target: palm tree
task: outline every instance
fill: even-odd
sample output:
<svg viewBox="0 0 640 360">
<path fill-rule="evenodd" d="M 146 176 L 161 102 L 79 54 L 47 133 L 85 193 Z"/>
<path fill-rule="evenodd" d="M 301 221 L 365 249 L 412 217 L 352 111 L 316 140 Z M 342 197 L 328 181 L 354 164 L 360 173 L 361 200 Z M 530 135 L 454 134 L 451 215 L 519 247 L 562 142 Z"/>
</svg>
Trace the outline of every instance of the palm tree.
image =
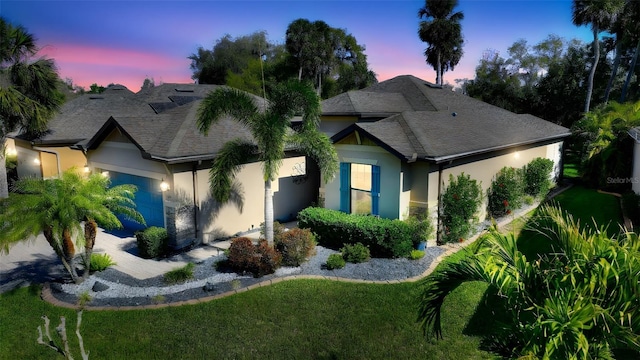
<svg viewBox="0 0 640 360">
<path fill-rule="evenodd" d="M 588 80 L 587 93 L 584 110 L 585 113 L 590 110 L 590 105 L 593 89 L 593 84 L 596 70 L 600 56 L 600 43 L 597 35 L 602 31 L 607 30 L 611 25 L 615 23 L 624 6 L 624 0 L 574 0 L 572 10 L 572 21 L 576 26 L 590 25 L 593 33 L 593 48 L 594 56 Z"/>
<path fill-rule="evenodd" d="M 14 184 L 15 192 L 0 202 L 0 251 L 8 252 L 13 243 L 32 240 L 41 232 L 60 259 L 74 282 L 79 282 L 89 274 L 89 265 L 98 225 L 108 229 L 123 227 L 116 214 L 120 214 L 130 219 L 144 224 L 144 218 L 135 210 L 134 195 L 136 188 L 132 185 L 121 185 L 109 188 L 109 179 L 99 174 L 93 174 L 85 178 L 73 168 L 64 172 L 60 178 L 46 179 L 24 178 Z M 82 277 L 78 276 L 75 266 L 76 245 L 80 246 L 84 243 L 85 248 L 84 261 L 84 272 Z"/>
<path fill-rule="evenodd" d="M 479 281 L 488 283 L 505 302 L 499 302 L 508 318 L 497 337 L 503 341 L 509 357 L 560 359 L 610 358 L 611 349 L 622 347 L 640 350 L 637 328 L 640 323 L 640 304 L 636 301 L 640 286 L 636 276 L 640 269 L 640 240 L 636 234 L 628 233 L 617 239 L 608 237 L 605 229 L 593 230 L 582 226 L 558 207 L 542 206 L 528 230 L 538 232 L 541 238 L 537 241 L 549 241 L 551 251 L 540 253 L 536 259 L 531 260 L 518 250 L 515 235 L 502 235 L 494 230 L 478 241 L 473 252 L 459 262 L 449 263 L 444 269 L 425 279 L 420 296 L 419 319 L 424 331 L 441 337 L 441 308 L 447 295 L 464 282 Z"/>
<path fill-rule="evenodd" d="M 261 160 L 265 185 L 264 209 L 265 235 L 269 245 L 273 246 L 273 199 L 271 185 L 277 176 L 280 164 L 285 155 L 285 147 L 290 146 L 312 158 L 318 163 L 324 180 L 329 181 L 334 177 L 339 165 L 336 152 L 327 136 L 318 130 L 320 111 L 319 100 L 314 90 L 308 83 L 293 80 L 286 83 L 275 86 L 270 95 L 270 100 L 264 109 L 251 95 L 232 88 L 222 88 L 211 93 L 203 100 L 198 112 L 197 125 L 200 132 L 207 135 L 211 126 L 226 116 L 230 116 L 246 127 L 252 134 L 254 141 L 232 140 L 224 144 L 213 163 L 210 172 L 210 185 L 212 194 L 215 200 L 221 203 L 229 201 L 234 178 L 243 165 L 254 159 Z M 296 113 L 301 113 L 303 118 L 302 125 L 296 131 L 290 127 L 290 121 Z"/>
<path fill-rule="evenodd" d="M 454 13 L 454 9 L 458 4 L 458 0 L 425 0 L 425 6 L 419 9 L 418 13 L 418 17 L 427 19 L 420 22 L 418 33 L 420 40 L 429 44 L 428 48 L 424 52 L 427 63 L 433 66 L 436 73 L 436 85 L 443 85 L 443 73 L 449 69 L 453 70 L 462 56 L 462 48 L 463 40 L 460 23 L 464 18 L 464 14 L 460 11 Z"/>
<path fill-rule="evenodd" d="M 56 89 L 59 81 L 53 60 L 41 58 L 35 61 L 30 61 L 31 57 L 37 53 L 38 49 L 35 44 L 35 38 L 21 26 L 14 27 L 0 16 L 0 144 L 4 144 L 9 133 L 20 129 L 28 136 L 37 136 L 46 130 L 46 124 L 63 102 L 64 96 Z M 0 151 L 0 199 L 8 197 L 8 186 L 4 154 Z"/>
</svg>

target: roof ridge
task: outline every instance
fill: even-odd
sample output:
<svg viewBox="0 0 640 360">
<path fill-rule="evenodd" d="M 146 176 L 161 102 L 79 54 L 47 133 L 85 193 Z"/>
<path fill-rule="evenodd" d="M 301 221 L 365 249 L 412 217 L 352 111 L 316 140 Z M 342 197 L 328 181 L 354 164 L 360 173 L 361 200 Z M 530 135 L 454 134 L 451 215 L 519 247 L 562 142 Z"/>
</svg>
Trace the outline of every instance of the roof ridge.
<svg viewBox="0 0 640 360">
<path fill-rule="evenodd" d="M 418 156 L 426 156 L 426 151 L 418 139 L 410 125 L 404 117 L 404 112 L 397 115 L 398 119 L 398 122 L 409 141 L 414 150 L 418 150 L 416 152 Z"/>
<path fill-rule="evenodd" d="M 428 82 L 426 81 L 411 75 L 409 75 L 409 77 L 412 83 L 422 94 L 428 102 L 436 111 L 439 111 L 444 110 L 438 107 L 431 98 L 426 90 L 427 84 Z M 424 88 L 420 86 L 419 87 L 418 81 L 422 82 L 422 84 L 426 86 Z M 419 111 L 421 110 L 416 110 Z"/>
</svg>

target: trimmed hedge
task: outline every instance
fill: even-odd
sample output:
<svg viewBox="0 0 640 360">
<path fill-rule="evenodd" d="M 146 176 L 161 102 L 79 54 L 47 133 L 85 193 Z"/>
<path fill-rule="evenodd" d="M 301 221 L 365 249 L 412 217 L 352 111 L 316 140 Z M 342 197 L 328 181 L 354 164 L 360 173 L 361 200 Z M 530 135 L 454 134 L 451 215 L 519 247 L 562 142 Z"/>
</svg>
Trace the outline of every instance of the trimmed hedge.
<svg viewBox="0 0 640 360">
<path fill-rule="evenodd" d="M 392 258 L 401 257 L 407 257 L 417 244 L 414 240 L 415 229 L 411 225 L 400 220 L 381 219 L 373 216 L 348 214 L 338 211 L 324 208 L 310 207 L 298 212 L 298 227 L 303 228 L 309 228 L 316 236 L 316 240 L 319 245 L 336 250 L 340 249 L 346 244 L 354 244 L 359 242 L 368 247 L 372 257 Z"/>
<path fill-rule="evenodd" d="M 140 256 L 147 259 L 159 257 L 165 254 L 168 249 L 168 234 L 166 228 L 156 227 L 152 226 L 144 230 L 135 233 L 138 248 Z"/>
</svg>

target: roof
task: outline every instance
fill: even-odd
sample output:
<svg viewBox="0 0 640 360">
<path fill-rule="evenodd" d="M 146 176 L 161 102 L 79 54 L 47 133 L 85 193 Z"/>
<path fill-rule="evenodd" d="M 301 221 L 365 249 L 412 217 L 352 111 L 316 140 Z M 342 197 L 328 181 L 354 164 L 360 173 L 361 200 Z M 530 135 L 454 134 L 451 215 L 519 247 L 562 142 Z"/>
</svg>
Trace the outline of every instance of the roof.
<svg viewBox="0 0 640 360">
<path fill-rule="evenodd" d="M 222 119 L 211 127 L 208 136 L 200 134 L 196 126 L 197 111 L 202 99 L 210 92 L 216 90 L 221 85 L 178 84 L 167 83 L 151 88 L 144 89 L 137 93 L 133 93 L 121 85 L 111 86 L 99 94 L 86 94 L 64 104 L 61 110 L 49 123 L 49 131 L 32 143 L 43 146 L 69 146 L 84 150 L 97 148 L 110 132 L 117 128 L 123 132 L 140 150 L 145 157 L 167 162 L 184 162 L 196 159 L 212 159 L 225 142 L 237 138 L 251 140 L 251 134 L 240 123 L 229 118 Z M 254 96 L 256 103 L 265 102 L 262 98 Z"/>
<path fill-rule="evenodd" d="M 403 160 L 424 159 L 438 162 L 518 146 L 563 139 L 571 133 L 568 129 L 529 114 L 516 114 L 470 97 L 432 84 L 412 76 L 404 75 L 385 81 L 359 91 L 349 92 L 323 102 L 323 115 L 354 115 L 367 118 L 377 113 L 396 113 L 376 122 L 358 122 L 333 136 L 332 140 L 337 141 L 357 130 L 364 133 L 380 145 Z M 386 96 L 388 100 L 379 101 Z M 368 95 L 375 92 L 375 96 Z"/>
</svg>

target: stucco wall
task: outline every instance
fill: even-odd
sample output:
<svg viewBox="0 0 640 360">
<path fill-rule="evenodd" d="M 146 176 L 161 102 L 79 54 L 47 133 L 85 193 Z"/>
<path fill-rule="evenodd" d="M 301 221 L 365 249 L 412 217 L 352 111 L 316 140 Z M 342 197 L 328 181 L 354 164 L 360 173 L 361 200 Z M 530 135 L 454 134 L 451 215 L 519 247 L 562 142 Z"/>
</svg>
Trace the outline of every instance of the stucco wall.
<svg viewBox="0 0 640 360">
<path fill-rule="evenodd" d="M 200 209 L 198 223 L 205 242 L 227 237 L 240 233 L 259 229 L 260 225 L 264 220 L 264 183 L 261 164 L 257 162 L 244 165 L 236 176 L 238 186 L 230 202 L 222 205 L 213 200 L 210 193 L 208 168 L 196 171 L 196 196 Z M 286 221 L 296 217 L 297 212 L 316 200 L 318 186 L 317 173 L 307 174 L 306 162 L 304 157 L 294 157 L 283 160 L 279 172 L 279 176 L 272 184 L 275 220 Z M 189 187 L 192 180 L 191 174 L 180 173 L 173 177 L 176 188 L 181 189 Z M 188 195 L 193 196 L 193 192 L 185 191 Z"/>
<path fill-rule="evenodd" d="M 367 164 L 380 166 L 380 186 L 381 190 L 379 202 L 380 216 L 384 218 L 400 218 L 402 215 L 400 206 L 401 198 L 400 194 L 402 182 L 401 164 L 400 160 L 383 149 L 376 146 L 335 144 L 338 154 L 340 162 Z M 325 199 L 325 208 L 340 210 L 340 175 L 338 174 L 333 180 L 325 185 L 323 190 Z M 403 195 L 402 200 L 408 202 L 409 195 Z"/>
<path fill-rule="evenodd" d="M 17 172 L 19 178 L 33 177 L 40 178 L 42 177 L 42 170 L 40 164 L 40 155 L 38 151 L 33 150 L 28 142 L 20 141 L 16 141 L 15 146 L 17 154 Z"/>
<path fill-rule="evenodd" d="M 357 122 L 357 117 L 333 116 L 322 116 L 320 125 L 319 129 L 330 137 L 354 123 Z"/>
</svg>

